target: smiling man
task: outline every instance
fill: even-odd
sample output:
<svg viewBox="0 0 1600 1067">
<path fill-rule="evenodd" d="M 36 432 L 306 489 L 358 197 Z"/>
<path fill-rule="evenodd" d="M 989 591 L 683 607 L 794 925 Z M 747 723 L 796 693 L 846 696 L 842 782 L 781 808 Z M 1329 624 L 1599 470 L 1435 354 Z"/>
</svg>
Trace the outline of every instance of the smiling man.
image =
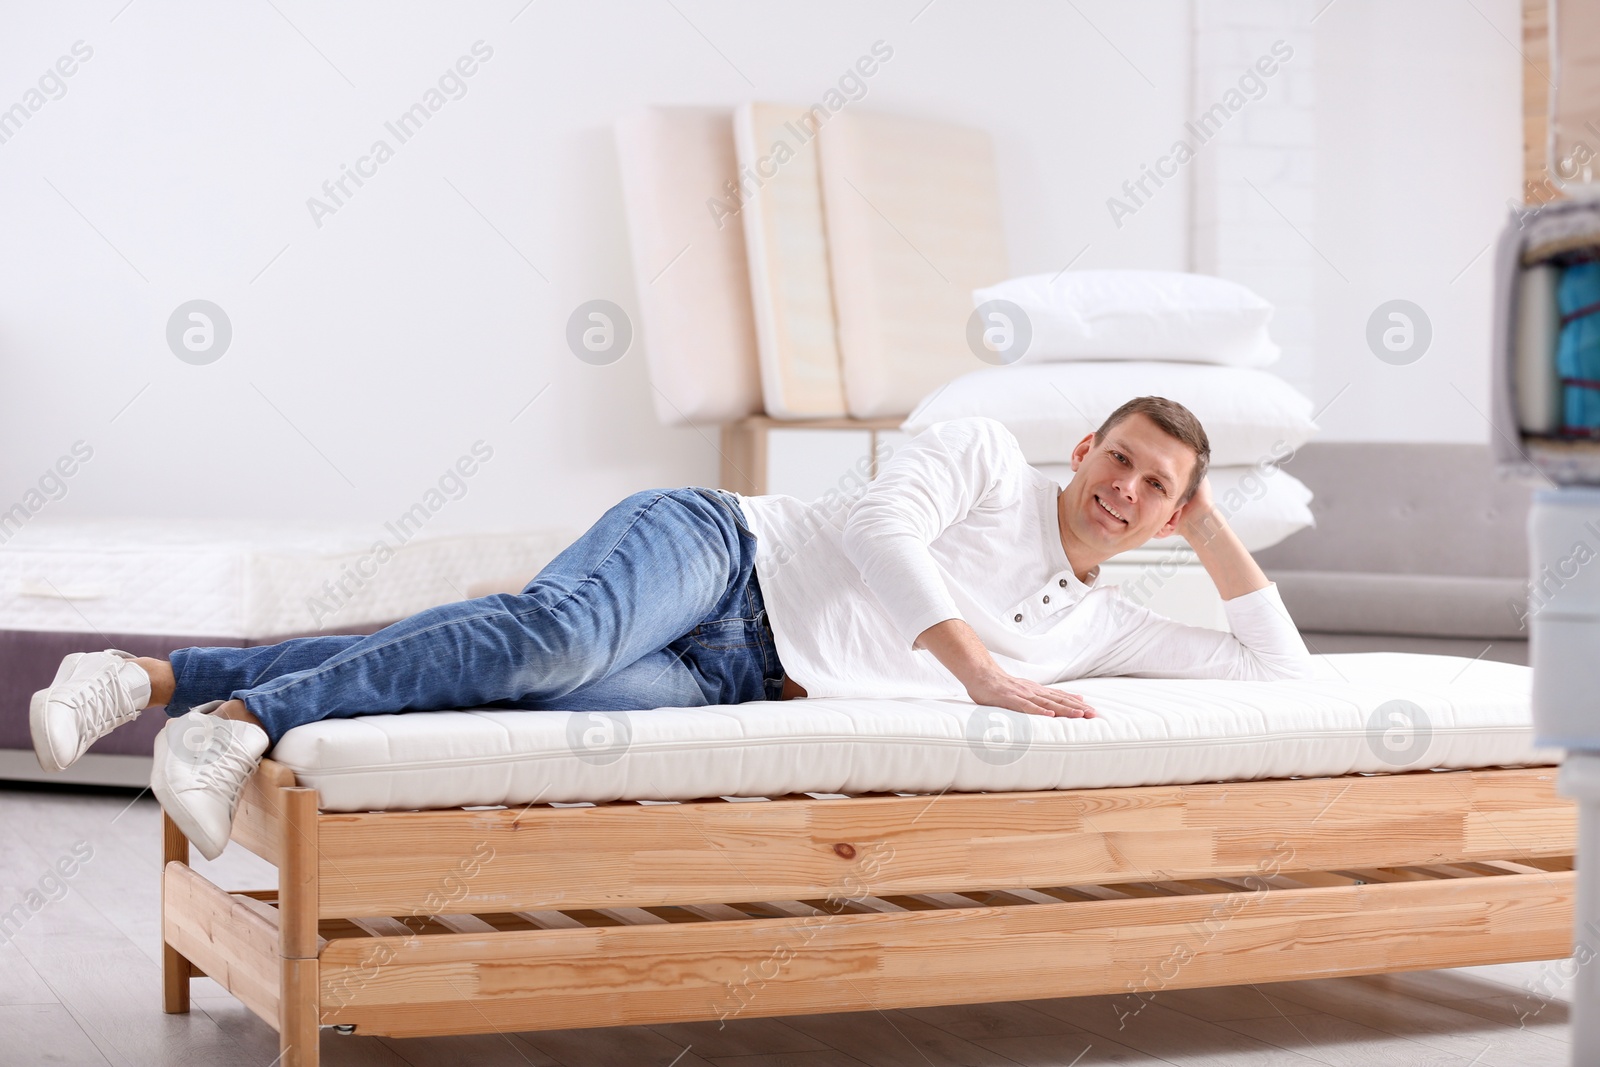
<svg viewBox="0 0 1600 1067">
<path fill-rule="evenodd" d="M 51 685 L 33 696 L 30 725 L 39 761 L 49 770 L 65 769 L 97 739 L 154 704 L 172 716 L 156 743 L 151 788 L 178 826 L 208 859 L 221 854 L 245 780 L 272 744 L 297 725 L 332 717 L 476 707 L 582 711 L 704 706 L 800 696 L 954 697 L 1034 715 L 1093 716 L 1084 699 L 1049 684 L 1097 675 L 1263 679 L 1305 677 L 1310 659 L 1276 592 L 1213 506 L 1205 475 L 1210 452 L 1204 431 L 1187 408 L 1159 397 L 1141 397 L 1120 408 L 1072 451 L 1073 480 L 1063 488 L 1027 464 L 1015 439 L 995 420 L 963 419 L 937 424 L 907 443 L 862 491 L 810 504 L 785 496 L 743 497 L 720 490 L 695 488 L 638 492 L 614 507 L 521 590 L 429 609 L 368 636 L 316 636 L 257 648 L 183 648 L 165 662 L 112 650 L 67 656 Z M 1102 560 L 1173 531 L 1187 536 L 1225 600 L 1232 633 L 1181 625 L 1141 608 L 1098 580 Z"/>
<path fill-rule="evenodd" d="M 1049 684 L 1100 675 L 1252 679 L 1305 677 L 1311 667 L 1307 649 L 1272 586 L 1214 505 L 1206 476 L 1210 446 L 1200 422 L 1181 404 L 1149 395 L 1126 402 L 1076 445 L 1070 457 L 1074 476 L 1064 488 L 1027 464 L 1014 437 L 994 419 L 968 418 L 933 425 L 902 448 L 859 497 L 842 501 L 826 517 L 788 497 L 756 497 L 745 505 L 763 549 L 756 562 L 785 671 L 813 696 L 967 696 L 976 703 L 1041 715 L 1092 716 L 1085 700 Z M 1100 562 L 1173 532 L 1189 541 L 1224 600 L 1231 632 L 1182 625 L 1132 603 L 1115 587 L 1098 583 Z M 773 546 L 814 528 L 811 541 L 780 567 L 764 566 Z"/>
</svg>

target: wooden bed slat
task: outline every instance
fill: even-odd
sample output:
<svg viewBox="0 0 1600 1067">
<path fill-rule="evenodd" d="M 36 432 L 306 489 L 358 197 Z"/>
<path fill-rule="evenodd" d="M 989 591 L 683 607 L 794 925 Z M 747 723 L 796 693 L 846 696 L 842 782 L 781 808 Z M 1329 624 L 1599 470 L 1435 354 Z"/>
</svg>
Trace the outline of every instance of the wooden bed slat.
<svg viewBox="0 0 1600 1067">
<path fill-rule="evenodd" d="M 380 917 L 353 917 L 349 919 L 352 924 L 374 937 L 405 937 L 415 932 L 399 920 L 391 917 L 382 916 Z"/>
<path fill-rule="evenodd" d="M 1168 988 L 1221 985 L 1524 959 L 1559 958 L 1570 953 L 1573 873 L 1398 882 L 1340 889 L 1311 889 L 1000 908 L 914 911 L 835 917 L 807 944 L 802 920 L 547 931 L 482 938 L 423 939 L 405 958 L 382 969 L 323 1021 L 356 1024 L 360 1032 L 399 1036 L 636 1024 L 715 1017 L 739 1011 L 745 997 L 757 997 L 761 1016 L 1123 992 L 1144 979 L 1181 944 L 1196 948 Z M 331 942 L 322 955 L 324 983 L 368 958 L 361 943 Z M 739 974 L 776 957 L 785 961 L 759 990 L 732 988 Z M 1199 943 L 1197 931 L 1222 908 L 1230 917 Z M 457 998 L 473 990 L 470 1011 Z"/>
<path fill-rule="evenodd" d="M 1152 888 L 1164 895 L 1198 895 L 1214 891 L 1199 882 L 1183 881 L 1163 881 L 1148 884 Z"/>
<path fill-rule="evenodd" d="M 541 929 L 565 929 L 584 928 L 584 924 L 573 918 L 558 911 L 542 911 L 536 912 L 523 911 L 513 913 L 518 917 Z"/>
<path fill-rule="evenodd" d="M 1437 877 L 1412 868 L 1366 868 L 1342 870 L 1334 873 L 1346 874 L 1357 880 L 1370 884 L 1412 881 L 1438 880 Z"/>
<path fill-rule="evenodd" d="M 642 909 L 665 923 L 690 924 L 702 923 L 708 921 L 704 916 L 690 912 L 683 908 L 667 906 Z"/>
<path fill-rule="evenodd" d="M 749 919 L 751 916 L 731 906 L 719 904 L 708 904 L 704 905 L 680 905 L 681 910 L 688 912 L 708 921 L 736 921 Z"/>
<path fill-rule="evenodd" d="M 477 916 L 468 914 L 435 915 L 432 918 L 437 924 L 454 933 L 477 934 L 498 932 L 497 928 Z"/>
<path fill-rule="evenodd" d="M 1128 899 L 1128 895 L 1115 888 L 1100 886 L 1077 886 L 1073 887 L 1048 887 L 1041 890 L 1044 894 L 1066 902 L 1079 902 Z"/>
<path fill-rule="evenodd" d="M 759 916 L 794 916 L 887 913 L 915 910 L 940 910 L 1110 899 L 1149 899 L 1157 897 L 1259 891 L 1238 880 L 1212 880 L 1146 884 L 1126 883 L 1113 887 L 1064 887 L 1049 891 L 1025 889 L 965 895 L 952 893 L 915 894 L 850 901 L 851 908 L 840 910 L 845 901 L 831 901 L 834 911 L 800 902 L 759 902 L 751 913 L 729 905 L 685 905 L 672 908 L 708 922 L 744 921 Z M 1469 877 L 1502 877 L 1519 874 L 1545 876 L 1543 869 L 1507 861 L 1487 863 L 1329 872 L 1308 872 L 1263 878 L 1261 882 L 1274 889 L 1351 886 L 1360 881 L 1373 884 Z M 341 922 L 372 937 L 414 937 L 442 933 L 488 934 L 521 927 L 510 923 L 502 928 L 474 914 L 415 917 L 410 921 L 384 916 L 327 921 L 335 929 Z M 269 926 L 276 927 L 275 890 L 234 892 L 235 905 L 251 911 Z M 646 909 L 624 907 L 591 909 L 618 925 L 641 926 L 666 924 L 673 921 Z M 536 929 L 586 929 L 590 926 L 562 912 L 514 913 L 517 921 Z"/>
<path fill-rule="evenodd" d="M 670 906 L 659 909 L 692 916 L 699 922 L 745 921 L 754 918 L 866 915 L 913 911 L 963 909 L 1260 892 L 1264 888 L 1279 890 L 1522 875 L 1548 876 L 1545 870 L 1508 861 L 1481 863 L 1298 873 L 1246 879 L 1214 879 L 994 891 L 968 893 L 933 893 L 816 901 L 772 901 L 745 903 L 742 908 L 723 904 Z M 496 924 L 479 915 L 463 914 L 412 917 L 408 920 L 389 917 L 358 917 L 345 920 L 324 920 L 324 925 L 336 930 L 342 924 L 373 937 L 415 937 L 451 933 L 486 934 L 519 929 L 583 929 L 611 926 L 654 926 L 686 921 L 640 907 L 577 909 L 587 922 L 561 911 L 494 913 L 512 921 Z M 232 893 L 236 897 L 255 897 L 239 901 L 276 926 L 276 910 L 260 899 L 276 897 L 275 890 Z"/>
<path fill-rule="evenodd" d="M 1144 882 L 1120 882 L 1115 885 L 1114 890 L 1125 896 L 1136 898 L 1158 898 L 1174 895 L 1170 892 L 1165 891 L 1155 884 Z"/>
<path fill-rule="evenodd" d="M 1356 884 L 1547 874 L 1544 869 L 1508 861 L 1299 873 L 1260 877 L 1256 880 L 1214 879 L 1069 887 L 1041 890 L 1029 888 L 968 893 L 930 893 L 809 902 L 759 902 L 745 905 L 748 910 L 724 904 L 670 906 L 667 910 L 686 913 L 701 921 L 742 921 L 757 917 L 884 913 L 912 910 L 940 910 L 1080 901 L 1157 898 L 1279 889 L 1350 886 Z M 410 923 L 390 917 L 358 917 L 347 922 L 372 936 L 409 937 L 429 927 L 457 933 L 489 933 L 502 929 L 479 916 L 465 914 L 418 917 Z M 621 925 L 661 925 L 675 921 L 650 909 L 622 907 L 585 909 Z M 587 928 L 586 924 L 560 911 L 515 914 L 520 921 L 542 929 Z M 277 891 L 250 891 L 233 894 L 273 900 Z"/>
<path fill-rule="evenodd" d="M 1540 866 L 1533 863 L 1525 863 L 1507 860 L 1494 860 L 1474 863 L 1467 866 L 1486 868 L 1503 873 L 1520 874 L 1527 874 L 1574 869 L 1572 864 L 1568 862 L 1563 866 L 1558 865 L 1550 866 Z M 1557 861 L 1544 861 L 1542 862 L 1561 864 Z"/>
<path fill-rule="evenodd" d="M 797 901 L 777 900 L 779 901 L 768 901 L 752 902 L 749 906 L 761 913 L 783 916 L 796 917 L 809 917 L 825 913 L 820 909 L 810 904 Z"/>
<path fill-rule="evenodd" d="M 938 908 L 967 908 L 991 906 L 978 897 L 952 893 L 930 893 L 928 894 L 912 894 L 900 899 L 923 902 Z"/>
<path fill-rule="evenodd" d="M 874 912 L 887 913 L 905 912 L 907 909 L 890 901 L 874 896 L 851 898 L 850 903 L 861 909 Z"/>
<path fill-rule="evenodd" d="M 656 925 L 665 924 L 667 920 L 642 908 L 624 907 L 595 909 L 601 914 L 614 919 L 620 924 L 629 925 Z"/>
<path fill-rule="evenodd" d="M 1058 903 L 1060 899 L 1033 889 L 1020 888 L 1014 889 L 995 891 L 983 895 L 994 898 L 996 903 L 1038 904 L 1049 903 Z"/>
<path fill-rule="evenodd" d="M 563 911 L 567 916 L 577 921 L 580 926 L 587 928 L 609 928 L 626 926 L 627 924 L 598 909 L 575 909 Z"/>
<path fill-rule="evenodd" d="M 1274 876 L 1274 879 L 1289 884 L 1289 887 L 1343 887 L 1353 885 L 1356 880 L 1350 876 L 1331 872 L 1312 871 L 1314 872 L 1295 872 L 1290 874 Z"/>
<path fill-rule="evenodd" d="M 1435 877 L 1494 877 L 1502 875 L 1507 872 L 1490 869 L 1478 869 L 1476 864 L 1427 864 L 1412 867 Z"/>
</svg>

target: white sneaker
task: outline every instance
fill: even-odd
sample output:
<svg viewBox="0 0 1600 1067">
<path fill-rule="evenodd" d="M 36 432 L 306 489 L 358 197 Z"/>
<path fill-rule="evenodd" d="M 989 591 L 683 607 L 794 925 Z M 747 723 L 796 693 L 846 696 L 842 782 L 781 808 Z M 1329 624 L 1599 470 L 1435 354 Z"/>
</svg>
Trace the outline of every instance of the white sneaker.
<svg viewBox="0 0 1600 1067">
<path fill-rule="evenodd" d="M 130 654 L 116 649 L 99 652 L 71 654 L 64 658 L 50 687 L 35 693 L 30 702 L 30 728 L 38 761 L 46 771 L 62 771 L 81 757 L 91 744 L 120 725 L 134 719 L 149 703 L 151 680 Z"/>
<path fill-rule="evenodd" d="M 193 711 L 167 721 L 155 743 L 151 787 L 166 813 L 208 861 L 222 854 L 230 837 L 232 820 L 245 783 L 258 765 L 270 742 L 266 732 L 256 725 Z"/>
</svg>

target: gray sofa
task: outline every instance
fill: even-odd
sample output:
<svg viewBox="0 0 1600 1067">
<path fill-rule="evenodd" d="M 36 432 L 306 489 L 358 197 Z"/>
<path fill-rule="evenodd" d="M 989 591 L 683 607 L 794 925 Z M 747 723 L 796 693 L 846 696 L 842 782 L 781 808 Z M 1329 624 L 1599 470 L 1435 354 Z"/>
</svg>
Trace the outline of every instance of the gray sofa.
<svg viewBox="0 0 1600 1067">
<path fill-rule="evenodd" d="M 1526 484 L 1499 480 L 1486 445 L 1363 443 L 1308 443 L 1283 465 L 1315 493 L 1311 508 L 1318 524 L 1256 555 L 1314 652 L 1417 651 L 1527 663 L 1527 630 L 1523 622 L 1527 599 L 1528 558 L 1526 524 L 1532 489 Z"/>
</svg>

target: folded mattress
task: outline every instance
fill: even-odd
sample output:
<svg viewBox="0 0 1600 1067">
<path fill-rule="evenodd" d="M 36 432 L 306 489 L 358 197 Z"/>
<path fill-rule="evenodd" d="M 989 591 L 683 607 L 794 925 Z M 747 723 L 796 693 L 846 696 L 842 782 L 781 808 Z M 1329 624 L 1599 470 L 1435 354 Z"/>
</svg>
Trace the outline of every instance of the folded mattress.
<svg viewBox="0 0 1600 1067">
<path fill-rule="evenodd" d="M 393 522 L 340 526 L 282 523 L 139 521 L 33 522 L 16 531 L 0 548 L 0 631 L 173 635 L 249 640 L 319 631 L 340 632 L 392 621 L 437 604 L 464 599 L 471 584 L 515 577 L 530 578 L 567 543 L 560 530 L 459 533 L 417 527 L 410 512 Z"/>
<path fill-rule="evenodd" d="M 271 755 L 319 793 L 324 811 L 406 810 L 470 806 L 774 796 L 795 793 L 921 793 L 1073 789 L 1559 763 L 1560 750 L 1534 748 L 1529 703 L 1531 672 L 1521 665 L 1396 652 L 1316 656 L 1314 678 L 1267 682 L 1101 678 L 1063 683 L 1059 688 L 1083 694 L 1099 713 L 1094 719 L 1052 719 L 1018 715 L 955 700 L 835 698 L 613 713 L 472 710 L 368 716 L 307 724 L 285 734 Z"/>
</svg>

